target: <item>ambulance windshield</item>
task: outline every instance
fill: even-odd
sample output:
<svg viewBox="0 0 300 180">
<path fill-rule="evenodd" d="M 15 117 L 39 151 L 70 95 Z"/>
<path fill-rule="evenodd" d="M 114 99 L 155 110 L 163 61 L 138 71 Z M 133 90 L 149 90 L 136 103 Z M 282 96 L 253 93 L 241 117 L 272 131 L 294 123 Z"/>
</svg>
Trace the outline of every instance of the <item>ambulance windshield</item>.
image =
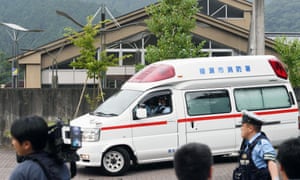
<svg viewBox="0 0 300 180">
<path fill-rule="evenodd" d="M 117 116 L 127 109 L 128 106 L 138 97 L 143 93 L 142 91 L 128 90 L 122 90 L 120 91 L 109 98 L 105 101 L 95 110 L 93 114 L 99 116 Z"/>
</svg>

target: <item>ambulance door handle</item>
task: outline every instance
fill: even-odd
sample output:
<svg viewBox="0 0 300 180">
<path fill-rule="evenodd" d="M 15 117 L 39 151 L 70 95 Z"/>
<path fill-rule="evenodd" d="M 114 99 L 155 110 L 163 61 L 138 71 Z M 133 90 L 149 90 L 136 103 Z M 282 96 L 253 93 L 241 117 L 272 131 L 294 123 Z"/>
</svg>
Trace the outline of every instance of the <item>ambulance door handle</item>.
<svg viewBox="0 0 300 180">
<path fill-rule="evenodd" d="M 264 122 L 263 124 L 264 126 L 269 125 L 279 124 L 282 122 L 278 121 L 274 121 L 270 122 Z M 240 128 L 242 125 L 243 124 L 239 123 L 235 125 L 236 128 Z"/>
<path fill-rule="evenodd" d="M 263 125 L 269 125 L 280 124 L 282 122 L 280 121 L 272 121 L 270 122 L 264 122 Z"/>
<path fill-rule="evenodd" d="M 194 128 L 194 122 L 192 120 L 191 125 L 191 127 Z"/>
<path fill-rule="evenodd" d="M 236 128 L 240 128 L 242 125 L 241 121 L 239 122 L 235 125 Z"/>
</svg>

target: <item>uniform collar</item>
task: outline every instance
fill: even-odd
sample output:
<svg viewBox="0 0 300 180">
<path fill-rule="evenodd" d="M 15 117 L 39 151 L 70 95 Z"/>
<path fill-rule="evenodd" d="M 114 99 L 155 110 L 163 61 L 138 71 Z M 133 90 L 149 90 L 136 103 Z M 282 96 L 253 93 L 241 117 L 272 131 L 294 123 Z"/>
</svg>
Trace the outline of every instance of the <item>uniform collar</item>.
<svg viewBox="0 0 300 180">
<path fill-rule="evenodd" d="M 260 137 L 261 133 L 261 132 L 256 133 L 249 141 L 248 141 L 250 145 L 259 135 Z"/>
</svg>

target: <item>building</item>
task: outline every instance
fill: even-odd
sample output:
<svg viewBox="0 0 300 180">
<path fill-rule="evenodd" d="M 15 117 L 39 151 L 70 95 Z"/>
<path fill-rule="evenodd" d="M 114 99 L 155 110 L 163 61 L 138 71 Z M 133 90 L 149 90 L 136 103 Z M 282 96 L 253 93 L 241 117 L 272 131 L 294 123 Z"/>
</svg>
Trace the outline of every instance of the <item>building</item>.
<svg viewBox="0 0 300 180">
<path fill-rule="evenodd" d="M 267 37 L 274 40 L 279 37 L 279 38 L 282 37 L 286 37 L 288 41 L 289 40 L 300 40 L 300 33 L 298 32 L 266 32 L 265 35 Z"/>
<path fill-rule="evenodd" d="M 191 32 L 193 35 L 193 42 L 197 44 L 203 40 L 207 41 L 202 50 L 208 52 L 210 56 L 226 56 L 245 55 L 248 51 L 248 46 L 249 32 L 251 20 L 252 4 L 245 0 L 199 0 L 199 4 L 202 8 L 200 12 L 196 15 L 197 26 Z M 112 22 L 106 24 L 105 34 L 101 33 L 96 40 L 96 45 L 98 48 L 98 52 L 105 47 L 108 54 L 114 54 L 120 57 L 124 55 L 131 54 L 131 58 L 125 61 L 119 60 L 119 66 L 109 68 L 103 83 L 103 87 L 114 88 L 119 88 L 129 77 L 135 73 L 135 64 L 141 63 L 145 65 L 145 49 L 148 45 L 156 43 L 156 38 L 148 31 L 144 21 L 148 16 L 143 8 L 116 18 L 119 25 Z M 74 69 L 69 66 L 69 63 L 75 60 L 79 55 L 79 50 L 69 42 L 66 38 L 62 38 L 44 45 L 33 51 L 23 54 L 19 59 L 19 64 L 25 68 L 24 88 L 36 88 L 59 87 L 72 87 L 81 86 L 85 81 L 87 72 L 83 69 Z M 265 54 L 277 54 L 273 48 L 275 42 L 271 39 L 265 38 Z M 86 82 L 90 85 L 94 84 L 94 80 L 90 79 Z"/>
</svg>

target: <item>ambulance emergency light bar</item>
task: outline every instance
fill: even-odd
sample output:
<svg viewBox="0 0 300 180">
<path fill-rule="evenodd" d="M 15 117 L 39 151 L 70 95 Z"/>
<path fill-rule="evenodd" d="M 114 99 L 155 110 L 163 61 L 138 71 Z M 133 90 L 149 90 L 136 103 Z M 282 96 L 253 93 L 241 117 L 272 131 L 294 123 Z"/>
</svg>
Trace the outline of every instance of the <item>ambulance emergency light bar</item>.
<svg viewBox="0 0 300 180">
<path fill-rule="evenodd" d="M 132 77 L 127 81 L 130 82 L 135 82 L 142 83 L 151 82 L 155 82 L 172 78 L 176 75 L 174 66 L 170 64 L 163 64 L 163 62 L 159 63 L 156 63 L 149 65 Z M 270 65 L 276 76 L 283 79 L 288 79 L 288 75 L 281 62 L 281 61 L 274 57 L 273 57 L 269 59 L 265 59 Z M 236 68 L 240 70 L 235 70 L 239 73 L 242 73 L 242 67 L 245 72 L 250 72 L 251 70 L 251 65 L 246 65 L 246 63 L 244 67 L 238 66 Z M 205 75 L 214 74 L 214 72 L 220 70 L 218 69 L 214 70 L 214 69 L 210 72 L 206 74 L 205 72 L 206 70 L 202 68 L 200 68 L 200 74 Z M 229 71 L 228 69 L 228 73 L 233 73 L 233 69 L 234 67 L 230 66 L 226 67 L 231 70 Z M 219 72 L 223 72 L 223 71 L 225 67 L 220 67 L 222 70 Z M 189 61 L 191 60 L 186 60 L 182 59 L 182 61 Z M 255 58 L 255 56 L 252 57 Z M 249 63 L 249 61 L 246 62 Z M 242 59 L 241 62 L 243 61 Z M 181 67 L 176 67 L 179 68 Z"/>
<path fill-rule="evenodd" d="M 275 59 L 270 59 L 269 62 L 273 70 L 277 76 L 284 79 L 288 79 L 288 75 L 282 64 L 279 60 Z"/>
<path fill-rule="evenodd" d="M 159 81 L 171 78 L 175 76 L 175 70 L 173 66 L 165 64 L 153 64 L 149 66 L 148 66 L 135 75 L 131 78 L 130 78 L 128 82 L 152 82 Z"/>
</svg>

